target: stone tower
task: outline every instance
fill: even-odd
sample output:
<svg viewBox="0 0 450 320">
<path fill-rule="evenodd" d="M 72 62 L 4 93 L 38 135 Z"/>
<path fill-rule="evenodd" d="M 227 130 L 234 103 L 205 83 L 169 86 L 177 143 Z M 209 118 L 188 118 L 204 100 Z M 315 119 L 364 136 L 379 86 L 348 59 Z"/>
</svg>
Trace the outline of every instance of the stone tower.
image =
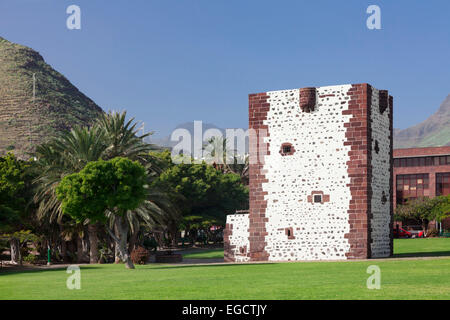
<svg viewBox="0 0 450 320">
<path fill-rule="evenodd" d="M 390 256 L 393 250 L 392 163 L 392 114 L 393 100 L 386 90 L 378 90 L 367 84 L 356 84 L 274 91 L 249 95 L 250 161 L 250 207 L 249 214 L 228 215 L 224 237 L 225 261 L 274 261 L 358 259 Z"/>
</svg>

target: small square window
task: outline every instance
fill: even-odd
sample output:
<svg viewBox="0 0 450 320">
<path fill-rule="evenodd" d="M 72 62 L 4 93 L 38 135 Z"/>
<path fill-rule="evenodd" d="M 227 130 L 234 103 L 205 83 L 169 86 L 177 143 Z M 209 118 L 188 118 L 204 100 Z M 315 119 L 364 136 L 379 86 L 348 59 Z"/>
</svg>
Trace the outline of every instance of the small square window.
<svg viewBox="0 0 450 320">
<path fill-rule="evenodd" d="M 295 239 L 293 232 L 293 228 L 291 227 L 287 228 L 285 228 L 285 233 L 289 240 L 290 239 Z"/>
<path fill-rule="evenodd" d="M 280 148 L 280 149 L 279 153 L 283 156 L 292 155 L 294 154 L 295 150 L 294 146 L 290 143 L 283 143 Z"/>
<path fill-rule="evenodd" d="M 314 195 L 314 203 L 322 203 L 322 195 L 318 194 L 320 195 Z"/>
</svg>

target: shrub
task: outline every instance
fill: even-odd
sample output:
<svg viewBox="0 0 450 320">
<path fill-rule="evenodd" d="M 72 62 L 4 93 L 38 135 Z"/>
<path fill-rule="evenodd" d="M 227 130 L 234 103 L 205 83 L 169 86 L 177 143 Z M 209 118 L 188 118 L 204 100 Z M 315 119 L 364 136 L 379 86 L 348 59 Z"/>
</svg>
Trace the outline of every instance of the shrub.
<svg viewBox="0 0 450 320">
<path fill-rule="evenodd" d="M 99 262 L 102 263 L 110 263 L 114 262 L 114 252 L 106 245 L 101 245 L 98 251 L 99 251 Z"/>
<path fill-rule="evenodd" d="M 131 252 L 131 259 L 133 263 L 138 264 L 145 264 L 147 261 L 149 257 L 149 252 L 148 250 L 144 248 L 139 246 Z"/>
<path fill-rule="evenodd" d="M 152 238 L 145 238 L 143 244 L 143 246 L 146 248 L 144 249 L 156 251 L 157 250 L 158 244 L 154 237 L 150 237 Z"/>
<path fill-rule="evenodd" d="M 437 229 L 433 228 L 433 229 L 428 230 L 427 237 L 437 237 L 439 235 L 439 231 Z"/>
<path fill-rule="evenodd" d="M 26 255 L 23 259 L 23 261 L 27 262 L 31 264 L 36 264 L 38 260 L 37 256 L 32 254 L 30 254 Z"/>
</svg>

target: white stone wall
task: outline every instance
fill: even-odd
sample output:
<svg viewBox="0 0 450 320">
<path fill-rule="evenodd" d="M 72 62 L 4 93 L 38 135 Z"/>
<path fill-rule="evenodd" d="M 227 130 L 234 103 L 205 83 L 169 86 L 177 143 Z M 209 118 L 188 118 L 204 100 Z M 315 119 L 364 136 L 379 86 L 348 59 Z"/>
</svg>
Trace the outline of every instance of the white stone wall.
<svg viewBox="0 0 450 320">
<path fill-rule="evenodd" d="M 266 155 L 264 167 L 268 183 L 263 184 L 263 191 L 267 191 L 266 228 L 266 251 L 269 255 L 269 260 L 333 260 L 345 259 L 350 246 L 344 235 L 349 232 L 348 212 L 351 193 L 347 185 L 350 181 L 347 170 L 348 153 L 351 146 L 344 146 L 346 129 L 343 124 L 348 122 L 352 115 L 343 115 L 342 111 L 348 109 L 349 98 L 346 94 L 352 85 L 342 85 L 317 88 L 317 104 L 315 110 L 310 113 L 302 112 L 299 106 L 299 89 L 268 92 L 270 107 L 265 123 L 268 127 L 269 135 L 266 140 L 269 144 L 270 155 Z M 313 191 L 321 191 L 330 196 L 330 201 L 322 204 L 308 202 L 307 197 Z M 290 156 L 281 156 L 279 152 L 281 143 L 291 142 L 296 152 Z M 294 239 L 288 239 L 284 228 L 293 227 Z M 336 95 L 321 98 L 322 95 Z"/>
<path fill-rule="evenodd" d="M 390 256 L 390 195 L 390 158 L 389 154 L 391 141 L 389 136 L 390 132 L 390 112 L 389 107 L 381 114 L 379 110 L 379 90 L 372 88 L 371 114 L 372 140 L 372 158 L 371 162 L 372 168 L 372 188 L 371 209 L 372 215 L 371 224 L 372 234 L 371 232 L 372 241 L 371 248 L 373 258 Z M 379 152 L 375 152 L 375 146 L 377 140 Z M 387 201 L 383 204 L 382 200 L 383 196 L 383 191 Z"/>
<path fill-rule="evenodd" d="M 232 233 L 229 238 L 230 246 L 236 246 L 232 250 L 236 262 L 244 262 L 249 260 L 246 254 L 249 250 L 249 234 L 248 230 L 249 226 L 249 214 L 234 214 L 232 215 L 228 215 L 226 223 L 233 226 L 232 229 Z M 241 255 L 240 249 L 245 247 L 246 253 Z"/>
<path fill-rule="evenodd" d="M 350 98 L 347 94 L 352 85 L 342 85 L 316 88 L 316 106 L 313 112 L 303 112 L 300 107 L 300 89 L 266 92 L 270 107 L 263 124 L 267 126 L 269 135 L 265 139 L 270 151 L 264 158 L 263 173 L 267 182 L 262 183 L 262 191 L 266 193 L 264 197 L 267 202 L 265 212 L 266 224 L 265 251 L 270 261 L 321 260 L 345 260 L 350 250 L 349 240 L 344 236 L 350 232 L 349 207 L 352 196 L 349 185 L 351 181 L 348 172 L 348 166 L 350 145 L 345 145 L 347 129 L 344 125 L 354 116 L 348 111 Z M 372 215 L 370 222 L 371 249 L 372 257 L 386 257 L 390 255 L 390 154 L 390 112 L 389 107 L 381 114 L 379 110 L 379 91 L 373 87 L 370 115 L 372 148 L 370 164 L 372 172 L 371 188 L 372 190 L 370 210 Z M 249 261 L 249 216 L 240 214 L 227 216 L 227 224 L 233 225 L 229 241 L 236 262 Z M 322 192 L 326 201 L 322 203 L 313 203 L 307 199 L 314 192 Z M 284 143 L 292 144 L 295 151 L 292 155 L 280 155 L 280 148 Z M 288 236 L 286 229 L 292 230 L 293 234 Z M 379 152 L 375 151 L 377 141 Z"/>
</svg>

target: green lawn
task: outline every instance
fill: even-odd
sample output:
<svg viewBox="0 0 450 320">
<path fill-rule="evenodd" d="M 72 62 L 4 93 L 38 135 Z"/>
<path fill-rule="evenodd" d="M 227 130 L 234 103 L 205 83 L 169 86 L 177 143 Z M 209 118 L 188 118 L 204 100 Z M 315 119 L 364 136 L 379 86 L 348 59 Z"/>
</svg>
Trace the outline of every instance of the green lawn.
<svg viewBox="0 0 450 320">
<path fill-rule="evenodd" d="M 336 262 L 314 262 L 231 265 L 189 266 L 182 265 L 172 266 L 154 264 L 142 266 L 137 266 L 135 270 L 126 270 L 123 265 L 91 265 L 81 267 L 81 290 L 70 290 L 66 288 L 67 273 L 63 270 L 28 271 L 24 272 L 0 272 L 0 299 L 450 299 L 450 258 L 443 258 L 410 260 L 406 259 Z M 396 241 L 395 247 L 398 254 L 411 254 L 417 252 L 422 255 L 424 250 L 433 250 L 437 252 L 450 252 L 450 239 L 409 239 Z M 370 290 L 366 288 L 366 281 L 369 276 L 366 272 L 368 265 L 378 265 L 381 270 L 381 290 Z"/>
<path fill-rule="evenodd" d="M 394 257 L 415 257 L 438 256 L 450 256 L 450 238 L 418 238 L 416 239 L 395 239 L 394 244 Z"/>
<path fill-rule="evenodd" d="M 415 239 L 394 239 L 394 257 L 416 257 L 439 256 L 450 256 L 450 238 L 419 238 Z M 224 257 L 222 248 L 218 248 L 216 249 L 210 249 L 200 250 L 195 253 L 191 253 L 183 255 L 184 258 L 195 259 L 213 259 L 211 258 L 219 259 Z"/>
<path fill-rule="evenodd" d="M 223 259 L 224 255 L 223 248 L 216 248 L 218 249 L 213 249 L 199 250 L 198 252 L 185 254 L 183 256 L 184 258 L 195 259 Z"/>
</svg>

